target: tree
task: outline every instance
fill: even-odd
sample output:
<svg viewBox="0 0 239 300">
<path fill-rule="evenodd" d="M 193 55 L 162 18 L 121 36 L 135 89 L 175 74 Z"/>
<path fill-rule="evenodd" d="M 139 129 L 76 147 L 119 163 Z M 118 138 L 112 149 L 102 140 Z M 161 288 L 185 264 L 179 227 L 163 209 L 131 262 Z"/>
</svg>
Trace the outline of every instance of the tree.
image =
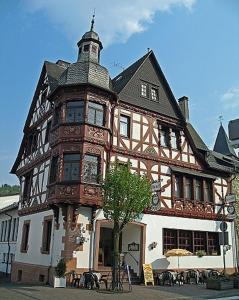
<svg viewBox="0 0 239 300">
<path fill-rule="evenodd" d="M 102 185 L 103 193 L 103 209 L 105 218 L 113 222 L 113 234 L 114 238 L 112 276 L 112 289 L 117 290 L 119 286 L 119 241 L 120 235 L 126 224 L 138 218 L 145 208 L 149 206 L 152 194 L 151 189 L 151 185 L 146 176 L 141 176 L 130 171 L 130 164 L 122 165 L 117 162 L 107 172 Z"/>
</svg>

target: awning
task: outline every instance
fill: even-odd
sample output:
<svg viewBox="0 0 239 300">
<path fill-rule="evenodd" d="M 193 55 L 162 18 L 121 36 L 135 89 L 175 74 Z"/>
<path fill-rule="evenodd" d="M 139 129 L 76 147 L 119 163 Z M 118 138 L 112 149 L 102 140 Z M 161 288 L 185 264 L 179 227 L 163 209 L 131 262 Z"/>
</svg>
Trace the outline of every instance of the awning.
<svg viewBox="0 0 239 300">
<path fill-rule="evenodd" d="M 198 177 L 206 178 L 210 179 L 215 180 L 217 177 L 210 174 L 203 173 L 198 171 L 194 171 L 189 169 L 184 168 L 180 168 L 172 166 L 170 167 L 172 171 L 172 172 L 177 173 L 185 174 L 185 175 L 189 174 L 187 175 L 192 175 Z"/>
</svg>

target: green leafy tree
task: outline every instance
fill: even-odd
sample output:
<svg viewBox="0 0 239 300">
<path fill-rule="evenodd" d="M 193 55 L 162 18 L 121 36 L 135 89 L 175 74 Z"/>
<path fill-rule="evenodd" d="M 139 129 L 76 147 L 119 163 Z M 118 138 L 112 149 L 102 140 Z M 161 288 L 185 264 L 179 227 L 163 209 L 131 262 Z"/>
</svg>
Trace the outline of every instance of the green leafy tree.
<svg viewBox="0 0 239 300">
<path fill-rule="evenodd" d="M 15 195 L 20 193 L 20 186 L 18 185 L 13 185 L 13 186 L 6 184 L 2 184 L 2 186 L 0 188 L 0 197 L 4 196 L 8 196 Z"/>
<path fill-rule="evenodd" d="M 138 218 L 145 208 L 149 206 L 152 194 L 151 189 L 151 185 L 146 176 L 141 176 L 130 171 L 130 165 L 122 165 L 117 162 L 107 172 L 102 185 L 103 193 L 103 209 L 105 217 L 113 222 L 114 246 L 113 251 L 112 286 L 113 291 L 119 289 L 119 243 L 120 235 L 126 224 Z"/>
</svg>

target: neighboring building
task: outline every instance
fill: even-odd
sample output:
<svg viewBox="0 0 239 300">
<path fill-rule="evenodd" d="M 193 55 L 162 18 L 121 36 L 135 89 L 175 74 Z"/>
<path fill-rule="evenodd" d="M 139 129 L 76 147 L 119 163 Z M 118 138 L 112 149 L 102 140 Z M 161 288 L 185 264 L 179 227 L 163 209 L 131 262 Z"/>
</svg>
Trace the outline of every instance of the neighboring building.
<svg viewBox="0 0 239 300">
<path fill-rule="evenodd" d="M 180 268 L 223 268 L 223 250 L 219 240 L 220 224 L 222 219 L 226 219 L 221 205 L 226 194 L 231 192 L 231 184 L 230 179 L 239 163 L 229 157 L 208 149 L 189 121 L 188 101 L 187 97 L 181 97 L 178 105 L 153 52 L 150 51 L 117 76 L 111 81 L 107 69 L 99 64 L 102 47 L 98 34 L 91 28 L 78 43 L 79 50 L 78 59 L 74 64 L 60 60 L 55 63 L 48 62 L 44 63 L 25 125 L 23 138 L 18 155 L 12 170 L 19 178 L 21 183 L 21 194 L 19 209 L 20 219 L 18 241 L 12 277 L 13 281 L 38 282 L 47 282 L 52 280 L 52 270 L 61 256 L 67 258 L 67 270 L 77 269 L 78 273 L 92 268 L 105 271 L 110 269 L 113 243 L 112 236 L 112 224 L 105 219 L 101 209 L 102 201 L 100 185 L 100 177 L 104 176 L 106 170 L 117 158 L 121 163 L 130 162 L 133 170 L 161 183 L 161 190 L 158 194 L 159 198 L 153 197 L 152 205 L 144 213 L 140 219 L 128 225 L 122 233 L 121 242 L 121 251 L 125 253 L 125 260 L 139 275 L 143 263 L 151 263 L 155 270 L 178 268 L 176 258 L 165 258 L 164 253 L 171 248 L 184 248 L 193 252 L 193 256 L 180 258 Z M 229 243 L 233 247 L 225 254 L 226 268 L 233 273 L 236 266 L 232 223 L 228 221 Z M 208 253 L 199 259 L 196 254 L 200 249 Z"/>
<path fill-rule="evenodd" d="M 224 155 L 230 156 L 230 159 L 238 160 L 239 148 L 239 119 L 234 119 L 236 120 L 231 120 L 228 125 L 229 139 L 222 125 L 220 126 L 214 147 L 214 150 Z M 234 222 L 236 230 L 235 231 L 235 238 L 237 242 L 237 253 L 238 269 L 239 267 L 239 173 L 235 171 L 235 174 L 232 179 L 232 193 L 236 195 L 236 203 L 234 204 L 236 211 L 236 215 L 235 222 Z"/>
<path fill-rule="evenodd" d="M 0 197 L 0 276 L 4 275 L 9 277 L 11 273 L 11 267 L 15 257 L 16 244 L 17 240 L 18 228 L 19 219 L 18 214 L 18 209 L 19 195 L 14 195 L 12 196 Z"/>
</svg>

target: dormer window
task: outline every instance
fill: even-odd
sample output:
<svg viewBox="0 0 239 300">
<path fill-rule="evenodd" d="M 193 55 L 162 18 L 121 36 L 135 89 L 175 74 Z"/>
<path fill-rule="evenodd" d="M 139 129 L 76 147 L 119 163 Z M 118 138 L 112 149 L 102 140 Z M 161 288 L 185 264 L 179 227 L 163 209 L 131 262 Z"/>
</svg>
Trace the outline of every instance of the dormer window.
<svg viewBox="0 0 239 300">
<path fill-rule="evenodd" d="M 83 47 L 84 52 L 89 52 L 89 48 L 90 46 L 91 45 L 88 44 L 84 45 L 84 49 Z"/>
<path fill-rule="evenodd" d="M 141 96 L 143 97 L 147 97 L 147 84 L 143 83 L 141 85 Z"/>
<path fill-rule="evenodd" d="M 155 88 L 151 88 L 151 99 L 152 101 L 156 101 L 157 103 L 158 99 L 158 90 Z"/>
</svg>

